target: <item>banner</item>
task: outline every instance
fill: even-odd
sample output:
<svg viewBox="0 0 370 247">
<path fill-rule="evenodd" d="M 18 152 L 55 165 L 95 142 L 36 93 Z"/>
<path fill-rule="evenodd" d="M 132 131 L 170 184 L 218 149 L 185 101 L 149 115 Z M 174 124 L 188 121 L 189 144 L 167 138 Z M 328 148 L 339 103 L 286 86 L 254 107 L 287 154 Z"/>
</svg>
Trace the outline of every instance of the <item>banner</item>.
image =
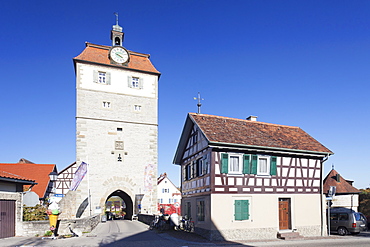
<svg viewBox="0 0 370 247">
<path fill-rule="evenodd" d="M 87 163 L 83 162 L 82 162 L 77 170 L 74 175 L 74 177 L 71 183 L 70 190 L 75 191 L 86 174 L 87 173 L 88 165 Z"/>
</svg>

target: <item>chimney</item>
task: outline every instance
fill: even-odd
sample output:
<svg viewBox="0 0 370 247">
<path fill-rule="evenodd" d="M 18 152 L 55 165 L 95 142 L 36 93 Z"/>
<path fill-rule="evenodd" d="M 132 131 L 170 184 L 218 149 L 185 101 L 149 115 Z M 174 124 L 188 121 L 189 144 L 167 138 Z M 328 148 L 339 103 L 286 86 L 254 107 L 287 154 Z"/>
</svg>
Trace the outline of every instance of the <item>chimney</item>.
<svg viewBox="0 0 370 247">
<path fill-rule="evenodd" d="M 250 116 L 245 120 L 253 121 L 257 121 L 257 116 Z"/>
</svg>

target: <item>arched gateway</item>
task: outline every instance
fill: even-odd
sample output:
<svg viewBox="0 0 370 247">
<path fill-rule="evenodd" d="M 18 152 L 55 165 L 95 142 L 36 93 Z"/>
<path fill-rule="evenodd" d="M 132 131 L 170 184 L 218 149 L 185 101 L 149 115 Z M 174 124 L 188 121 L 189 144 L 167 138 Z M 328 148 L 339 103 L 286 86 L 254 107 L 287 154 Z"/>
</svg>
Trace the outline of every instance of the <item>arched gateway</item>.
<svg viewBox="0 0 370 247">
<path fill-rule="evenodd" d="M 111 194 L 110 194 L 105 203 L 106 207 L 106 211 L 107 209 L 107 203 L 110 198 L 114 197 L 118 197 L 123 200 L 122 209 L 125 213 L 125 219 L 132 219 L 132 217 L 134 213 L 134 209 L 133 202 L 131 198 L 128 194 L 123 191 L 119 190 L 118 190 L 116 191 L 115 191 Z M 115 207 L 115 205 L 111 205 L 114 207 Z M 119 206 L 121 206 L 120 204 Z"/>
<path fill-rule="evenodd" d="M 112 46 L 97 45 L 86 42 L 86 47 L 81 54 L 74 58 L 76 78 L 76 94 L 77 100 L 76 123 L 76 161 L 78 165 L 84 162 L 88 164 L 88 172 L 74 193 L 74 197 L 69 197 L 69 205 L 63 212 L 70 211 L 68 215 L 76 215 L 76 211 L 86 198 L 90 196 L 90 203 L 80 217 L 84 217 L 97 213 L 104 213 L 105 202 L 110 195 L 117 195 L 124 199 L 130 209 L 127 213 L 131 215 L 138 212 L 151 213 L 156 213 L 157 142 L 158 122 L 157 114 L 158 92 L 158 81 L 160 74 L 149 60 L 149 55 L 130 51 L 122 47 L 124 33 L 117 22 L 111 32 Z"/>
</svg>

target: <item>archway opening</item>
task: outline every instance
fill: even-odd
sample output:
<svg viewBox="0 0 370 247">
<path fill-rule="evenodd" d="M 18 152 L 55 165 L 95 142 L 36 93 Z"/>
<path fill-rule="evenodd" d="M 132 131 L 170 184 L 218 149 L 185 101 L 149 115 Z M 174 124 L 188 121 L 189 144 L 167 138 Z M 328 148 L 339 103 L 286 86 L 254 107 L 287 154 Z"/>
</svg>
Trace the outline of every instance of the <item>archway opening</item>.
<svg viewBox="0 0 370 247">
<path fill-rule="evenodd" d="M 123 191 L 119 190 L 116 190 L 108 196 L 106 201 L 105 202 L 105 211 L 108 216 L 109 219 L 113 218 L 114 219 L 130 219 L 131 221 L 133 214 L 133 202 L 131 198 L 128 194 Z"/>
</svg>

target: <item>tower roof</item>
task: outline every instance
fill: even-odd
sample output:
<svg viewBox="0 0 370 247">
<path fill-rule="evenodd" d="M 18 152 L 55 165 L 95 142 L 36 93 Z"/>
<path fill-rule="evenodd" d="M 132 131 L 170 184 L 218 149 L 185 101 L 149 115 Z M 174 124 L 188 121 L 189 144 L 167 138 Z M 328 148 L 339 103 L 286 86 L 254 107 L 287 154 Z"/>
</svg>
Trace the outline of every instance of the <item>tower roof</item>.
<svg viewBox="0 0 370 247">
<path fill-rule="evenodd" d="M 153 65 L 149 59 L 150 55 L 148 54 L 139 53 L 131 51 L 128 51 L 130 55 L 130 61 L 127 66 L 124 66 L 111 64 L 108 55 L 110 46 L 98 45 L 86 42 L 86 48 L 79 55 L 74 58 L 74 62 L 81 61 L 93 63 L 97 63 L 105 65 L 123 68 L 160 75 L 160 73 Z"/>
</svg>

